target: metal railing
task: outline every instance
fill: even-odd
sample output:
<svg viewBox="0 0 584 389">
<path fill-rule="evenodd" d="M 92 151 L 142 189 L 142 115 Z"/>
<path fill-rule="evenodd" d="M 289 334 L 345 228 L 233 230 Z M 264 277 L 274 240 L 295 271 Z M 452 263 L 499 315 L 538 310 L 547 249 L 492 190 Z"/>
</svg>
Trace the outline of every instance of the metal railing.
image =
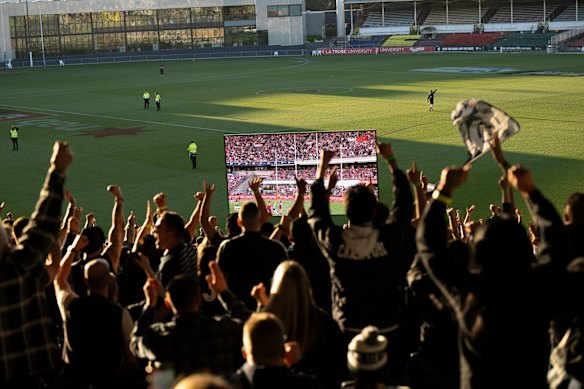
<svg viewBox="0 0 584 389">
<path fill-rule="evenodd" d="M 584 28 L 576 28 L 571 30 L 570 30 L 560 34 L 556 35 L 551 38 L 550 43 L 552 45 L 559 45 L 559 44 L 576 36 L 582 34 L 584 34 Z"/>
</svg>

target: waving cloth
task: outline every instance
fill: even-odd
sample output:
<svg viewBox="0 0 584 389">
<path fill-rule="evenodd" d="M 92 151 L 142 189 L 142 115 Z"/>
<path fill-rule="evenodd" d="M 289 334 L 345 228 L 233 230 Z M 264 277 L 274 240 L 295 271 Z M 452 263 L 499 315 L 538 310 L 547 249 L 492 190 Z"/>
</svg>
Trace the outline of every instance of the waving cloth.
<svg viewBox="0 0 584 389">
<path fill-rule="evenodd" d="M 458 103 L 451 116 L 454 125 L 456 125 L 462 137 L 467 149 L 469 155 L 467 163 L 471 163 L 475 161 L 490 150 L 490 142 L 494 131 L 498 133 L 501 143 L 520 130 L 519 123 L 514 119 L 503 111 L 495 107 L 484 101 L 476 99 L 470 99 Z"/>
</svg>

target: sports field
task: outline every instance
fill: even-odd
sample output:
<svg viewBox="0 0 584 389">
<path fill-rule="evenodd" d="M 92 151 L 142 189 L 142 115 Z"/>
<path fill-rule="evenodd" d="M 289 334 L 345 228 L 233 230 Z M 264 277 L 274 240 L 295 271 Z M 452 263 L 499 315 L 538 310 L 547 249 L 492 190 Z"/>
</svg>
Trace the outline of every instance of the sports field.
<svg viewBox="0 0 584 389">
<path fill-rule="evenodd" d="M 192 194 L 201 190 L 204 179 L 218 186 L 211 209 L 223 221 L 227 211 L 223 134 L 228 133 L 377 129 L 379 140 L 393 143 L 399 163 L 405 168 L 414 159 L 432 181 L 437 181 L 444 165 L 464 163 L 466 154 L 462 141 L 449 117 L 457 102 L 474 97 L 485 100 L 504 110 L 519 121 L 523 129 L 503 145 L 511 163 L 521 163 L 533 170 L 537 184 L 559 209 L 571 191 L 584 191 L 584 76 L 552 75 L 525 75 L 526 71 L 584 72 L 584 55 L 510 54 L 443 54 L 428 54 L 328 57 L 292 57 L 164 62 L 165 76 L 159 76 L 159 62 L 74 66 L 0 71 L 0 125 L 4 134 L 0 146 L 0 200 L 17 216 L 30 214 L 46 171 L 53 141 L 60 138 L 71 143 L 76 157 L 66 185 L 86 212 L 95 212 L 99 224 L 109 228 L 112 199 L 105 189 L 108 184 L 120 184 L 125 196 L 125 213 L 134 210 L 142 222 L 146 200 L 161 191 L 168 194 L 169 208 L 188 218 L 195 203 Z M 462 208 L 473 202 L 477 204 L 476 217 L 487 217 L 489 204 L 501 201 L 497 182 L 500 173 L 489 155 L 475 163 L 468 183 L 455 196 L 455 207 Z M 157 113 L 153 99 L 149 110 L 143 109 L 142 93 L 145 89 L 162 94 L 162 110 Z M 380 196 L 387 203 L 391 198 L 389 175 L 380 162 Z M 198 169 L 191 170 L 187 147 L 192 139 L 199 145 Z M 8 130 L 13 123 L 20 127 L 20 151 L 13 152 Z M 468 72 L 468 67 L 513 69 L 508 73 Z M 438 88 L 434 111 L 429 113 L 426 98 L 429 90 Z M 455 72 L 436 72 L 437 68 L 456 67 Z"/>
</svg>

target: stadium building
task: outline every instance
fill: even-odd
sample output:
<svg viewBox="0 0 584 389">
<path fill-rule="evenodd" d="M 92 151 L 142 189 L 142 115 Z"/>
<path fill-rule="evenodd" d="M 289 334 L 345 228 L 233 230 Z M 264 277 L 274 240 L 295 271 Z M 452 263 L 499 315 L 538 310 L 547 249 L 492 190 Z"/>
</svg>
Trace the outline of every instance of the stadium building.
<svg viewBox="0 0 584 389">
<path fill-rule="evenodd" d="M 322 41 L 325 46 L 349 48 L 393 46 L 403 47 L 430 46 L 438 51 L 463 50 L 545 50 L 547 46 L 556 50 L 581 51 L 584 46 L 584 0 L 387 0 L 330 0 L 325 2 L 314 0 L 66 0 L 57 1 L 1 0 L 0 30 L 3 50 L 0 62 L 18 61 L 22 64 L 31 59 L 45 65 L 44 57 L 59 58 L 70 56 L 116 56 L 143 53 L 167 54 L 222 49 L 245 51 L 255 47 L 303 47 L 307 41 Z"/>
</svg>

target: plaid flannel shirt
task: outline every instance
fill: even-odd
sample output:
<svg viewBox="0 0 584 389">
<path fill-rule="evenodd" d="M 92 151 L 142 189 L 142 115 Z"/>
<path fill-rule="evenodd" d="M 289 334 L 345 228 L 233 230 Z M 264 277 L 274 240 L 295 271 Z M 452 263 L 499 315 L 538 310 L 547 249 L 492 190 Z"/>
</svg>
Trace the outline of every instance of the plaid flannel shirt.
<svg viewBox="0 0 584 389">
<path fill-rule="evenodd" d="M 44 267 L 44 260 L 57 240 L 63 194 L 64 176 L 52 171 L 46 178 L 35 210 L 18 246 L 0 252 L 0 383 L 23 380 L 53 369 L 58 365 L 60 359 L 55 337 L 52 330 L 52 323 L 48 313 L 45 291 L 49 279 Z"/>
</svg>

